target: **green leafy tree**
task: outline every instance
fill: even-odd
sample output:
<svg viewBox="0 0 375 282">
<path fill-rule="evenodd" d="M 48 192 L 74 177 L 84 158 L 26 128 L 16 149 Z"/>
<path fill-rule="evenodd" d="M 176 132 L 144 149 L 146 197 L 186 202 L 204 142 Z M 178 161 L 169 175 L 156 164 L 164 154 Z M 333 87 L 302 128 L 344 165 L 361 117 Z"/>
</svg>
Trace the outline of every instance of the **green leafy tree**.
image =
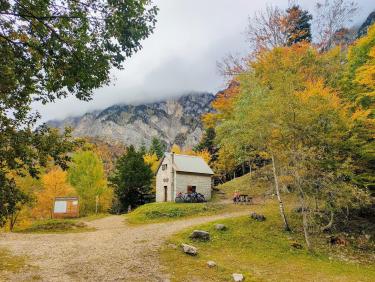
<svg viewBox="0 0 375 282">
<path fill-rule="evenodd" d="M 98 211 L 105 211 L 105 208 L 108 207 L 108 194 L 111 192 L 107 186 L 107 181 L 105 175 L 103 163 L 96 153 L 89 151 L 82 151 L 74 154 L 72 158 L 72 162 L 69 168 L 68 173 L 69 181 L 79 195 L 80 201 L 80 213 L 85 214 L 94 213 L 98 208 Z"/>
<path fill-rule="evenodd" d="M 162 158 L 165 152 L 166 148 L 166 147 L 165 143 L 160 140 L 156 137 L 153 137 L 151 143 L 151 145 L 149 151 L 150 154 L 156 154 L 158 158 L 158 159 Z"/>
<path fill-rule="evenodd" d="M 58 164 L 65 168 L 69 159 L 66 153 L 71 151 L 69 132 L 61 136 L 56 132 L 44 126 L 34 130 L 40 115 L 31 111 L 31 102 L 36 101 L 47 103 L 71 95 L 83 100 L 89 100 L 93 90 L 109 83 L 109 74 L 112 67 L 121 68 L 125 59 L 141 49 L 141 41 L 149 36 L 154 27 L 157 8 L 148 0 L 137 0 L 115 1 L 101 0 L 95 1 L 87 0 L 67 1 L 53 0 L 19 1 L 1 0 L 0 5 L 0 143 L 0 172 L 5 175 L 12 170 L 20 172 L 26 168 L 32 176 L 38 175 L 38 167 L 43 167 L 47 159 L 52 156 Z"/>
<path fill-rule="evenodd" d="M 0 170 L 0 185 L 1 189 L 0 198 L 0 227 L 3 227 L 9 220 L 9 226 L 11 231 L 12 231 L 17 220 L 19 214 L 22 208 L 26 204 L 30 204 L 33 199 L 31 196 L 17 188 L 17 187 L 14 181 L 8 179 Z"/>
<path fill-rule="evenodd" d="M 151 192 L 151 185 L 153 174 L 150 166 L 146 164 L 141 153 L 136 151 L 133 146 L 130 146 L 125 154 L 118 159 L 115 171 L 113 175 L 110 179 L 111 182 L 114 187 L 114 191 L 119 203 L 118 211 L 123 212 L 127 211 L 129 204 L 132 208 L 138 206 L 143 196 Z"/>
</svg>

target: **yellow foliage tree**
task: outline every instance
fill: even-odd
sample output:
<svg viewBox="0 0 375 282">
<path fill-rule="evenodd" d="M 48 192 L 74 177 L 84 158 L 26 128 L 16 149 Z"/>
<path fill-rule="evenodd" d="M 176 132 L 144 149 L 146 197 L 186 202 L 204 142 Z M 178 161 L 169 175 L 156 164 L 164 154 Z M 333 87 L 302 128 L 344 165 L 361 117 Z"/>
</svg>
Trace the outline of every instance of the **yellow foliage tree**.
<svg viewBox="0 0 375 282">
<path fill-rule="evenodd" d="M 207 149 L 205 149 L 201 151 L 194 151 L 191 149 L 186 149 L 182 150 L 178 145 L 174 144 L 171 149 L 171 153 L 188 155 L 193 156 L 198 156 L 202 158 L 208 163 L 211 159 L 211 155 Z M 145 161 L 147 162 L 146 159 Z"/>
<path fill-rule="evenodd" d="M 176 145 L 178 144 L 173 144 L 173 146 L 171 148 L 171 153 L 180 154 L 182 153 L 182 151 L 180 147 L 181 146 Z"/>
<path fill-rule="evenodd" d="M 33 211 L 33 215 L 38 218 L 47 218 L 52 216 L 52 210 L 55 197 L 72 196 L 76 194 L 74 189 L 67 181 L 67 173 L 59 168 L 55 167 L 44 175 L 42 177 L 42 190 L 36 193 L 36 197 L 37 201 L 36 206 Z"/>
<path fill-rule="evenodd" d="M 153 154 L 149 153 L 143 156 L 143 158 L 146 164 L 148 164 L 150 166 L 153 173 L 156 173 L 157 167 L 158 169 L 159 163 L 158 157 L 154 152 Z"/>
</svg>

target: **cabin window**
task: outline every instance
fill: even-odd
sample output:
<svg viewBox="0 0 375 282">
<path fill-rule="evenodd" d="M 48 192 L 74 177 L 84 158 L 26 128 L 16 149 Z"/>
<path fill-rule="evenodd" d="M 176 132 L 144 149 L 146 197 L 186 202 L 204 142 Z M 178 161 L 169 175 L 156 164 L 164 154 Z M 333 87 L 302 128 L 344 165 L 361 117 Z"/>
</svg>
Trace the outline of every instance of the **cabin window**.
<svg viewBox="0 0 375 282">
<path fill-rule="evenodd" d="M 187 192 L 188 194 L 195 193 L 196 193 L 196 186 L 192 186 L 191 185 L 187 186 Z"/>
<path fill-rule="evenodd" d="M 163 171 L 167 169 L 167 164 L 164 164 L 163 163 L 162 168 Z"/>
</svg>

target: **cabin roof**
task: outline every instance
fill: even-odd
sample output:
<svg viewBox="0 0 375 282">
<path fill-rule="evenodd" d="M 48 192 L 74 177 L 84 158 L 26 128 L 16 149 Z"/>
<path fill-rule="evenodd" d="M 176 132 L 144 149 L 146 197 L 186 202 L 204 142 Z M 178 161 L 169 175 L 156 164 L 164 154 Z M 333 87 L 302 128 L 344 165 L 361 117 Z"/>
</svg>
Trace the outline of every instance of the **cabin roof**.
<svg viewBox="0 0 375 282">
<path fill-rule="evenodd" d="M 174 167 L 177 173 L 178 172 L 184 172 L 191 173 L 204 174 L 213 175 L 214 173 L 207 163 L 204 160 L 204 159 L 198 156 L 185 155 L 179 154 L 174 154 Z M 164 157 L 163 158 L 160 163 L 160 165 L 163 161 L 165 157 L 171 158 L 172 157 L 172 153 L 165 153 Z M 158 171 L 160 167 L 161 166 L 159 166 Z"/>
</svg>

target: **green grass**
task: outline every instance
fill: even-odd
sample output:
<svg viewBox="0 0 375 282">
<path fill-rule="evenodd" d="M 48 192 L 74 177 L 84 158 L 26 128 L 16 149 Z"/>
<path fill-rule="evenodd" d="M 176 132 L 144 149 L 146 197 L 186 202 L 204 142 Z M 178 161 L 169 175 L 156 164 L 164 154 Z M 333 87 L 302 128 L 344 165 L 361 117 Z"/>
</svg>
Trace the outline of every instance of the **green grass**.
<svg viewBox="0 0 375 282">
<path fill-rule="evenodd" d="M 92 231 L 96 229 L 87 227 L 87 225 L 80 221 L 73 219 L 50 219 L 46 220 L 41 220 L 33 222 L 31 226 L 25 228 L 19 229 L 15 229 L 14 232 L 25 233 L 72 233 Z"/>
<path fill-rule="evenodd" d="M 273 202 L 263 206 L 254 207 L 254 211 L 263 213 L 267 218 L 265 222 L 257 222 L 247 217 L 228 219 L 193 227 L 173 236 L 162 250 L 161 259 L 168 272 L 172 274 L 172 281 L 232 281 L 231 273 L 243 273 L 248 281 L 375 281 L 375 266 L 373 260 L 366 263 L 346 262 L 342 259 L 343 250 L 338 247 L 329 247 L 325 244 L 317 244 L 323 238 L 315 238 L 316 250 L 313 254 L 305 249 L 296 249 L 291 246 L 292 241 L 305 245 L 300 232 L 293 233 L 283 232 L 277 209 L 277 203 Z M 199 229 L 209 231 L 211 235 L 211 241 L 207 242 L 192 241 L 189 236 L 193 229 Z M 179 247 L 177 249 L 170 247 L 172 243 L 178 246 L 182 243 L 187 243 L 197 247 L 199 251 L 198 257 L 192 257 L 183 253 Z M 229 227 L 227 231 L 217 231 L 214 227 L 214 223 L 223 223 Z M 206 264 L 209 259 L 217 262 L 217 267 L 210 269 Z"/>
<path fill-rule="evenodd" d="M 0 249 L 0 272 L 2 271 L 15 272 L 20 271 L 21 268 L 25 266 L 26 259 L 22 256 L 16 256 L 12 255 L 9 251 L 4 249 Z"/>
<path fill-rule="evenodd" d="M 153 223 L 160 222 L 171 221 L 190 217 L 207 215 L 211 215 L 220 212 L 226 211 L 225 205 L 209 203 L 176 203 L 169 202 L 165 203 L 156 203 L 146 204 L 137 208 L 132 212 L 126 215 L 126 219 L 128 223 L 135 224 Z"/>
</svg>

